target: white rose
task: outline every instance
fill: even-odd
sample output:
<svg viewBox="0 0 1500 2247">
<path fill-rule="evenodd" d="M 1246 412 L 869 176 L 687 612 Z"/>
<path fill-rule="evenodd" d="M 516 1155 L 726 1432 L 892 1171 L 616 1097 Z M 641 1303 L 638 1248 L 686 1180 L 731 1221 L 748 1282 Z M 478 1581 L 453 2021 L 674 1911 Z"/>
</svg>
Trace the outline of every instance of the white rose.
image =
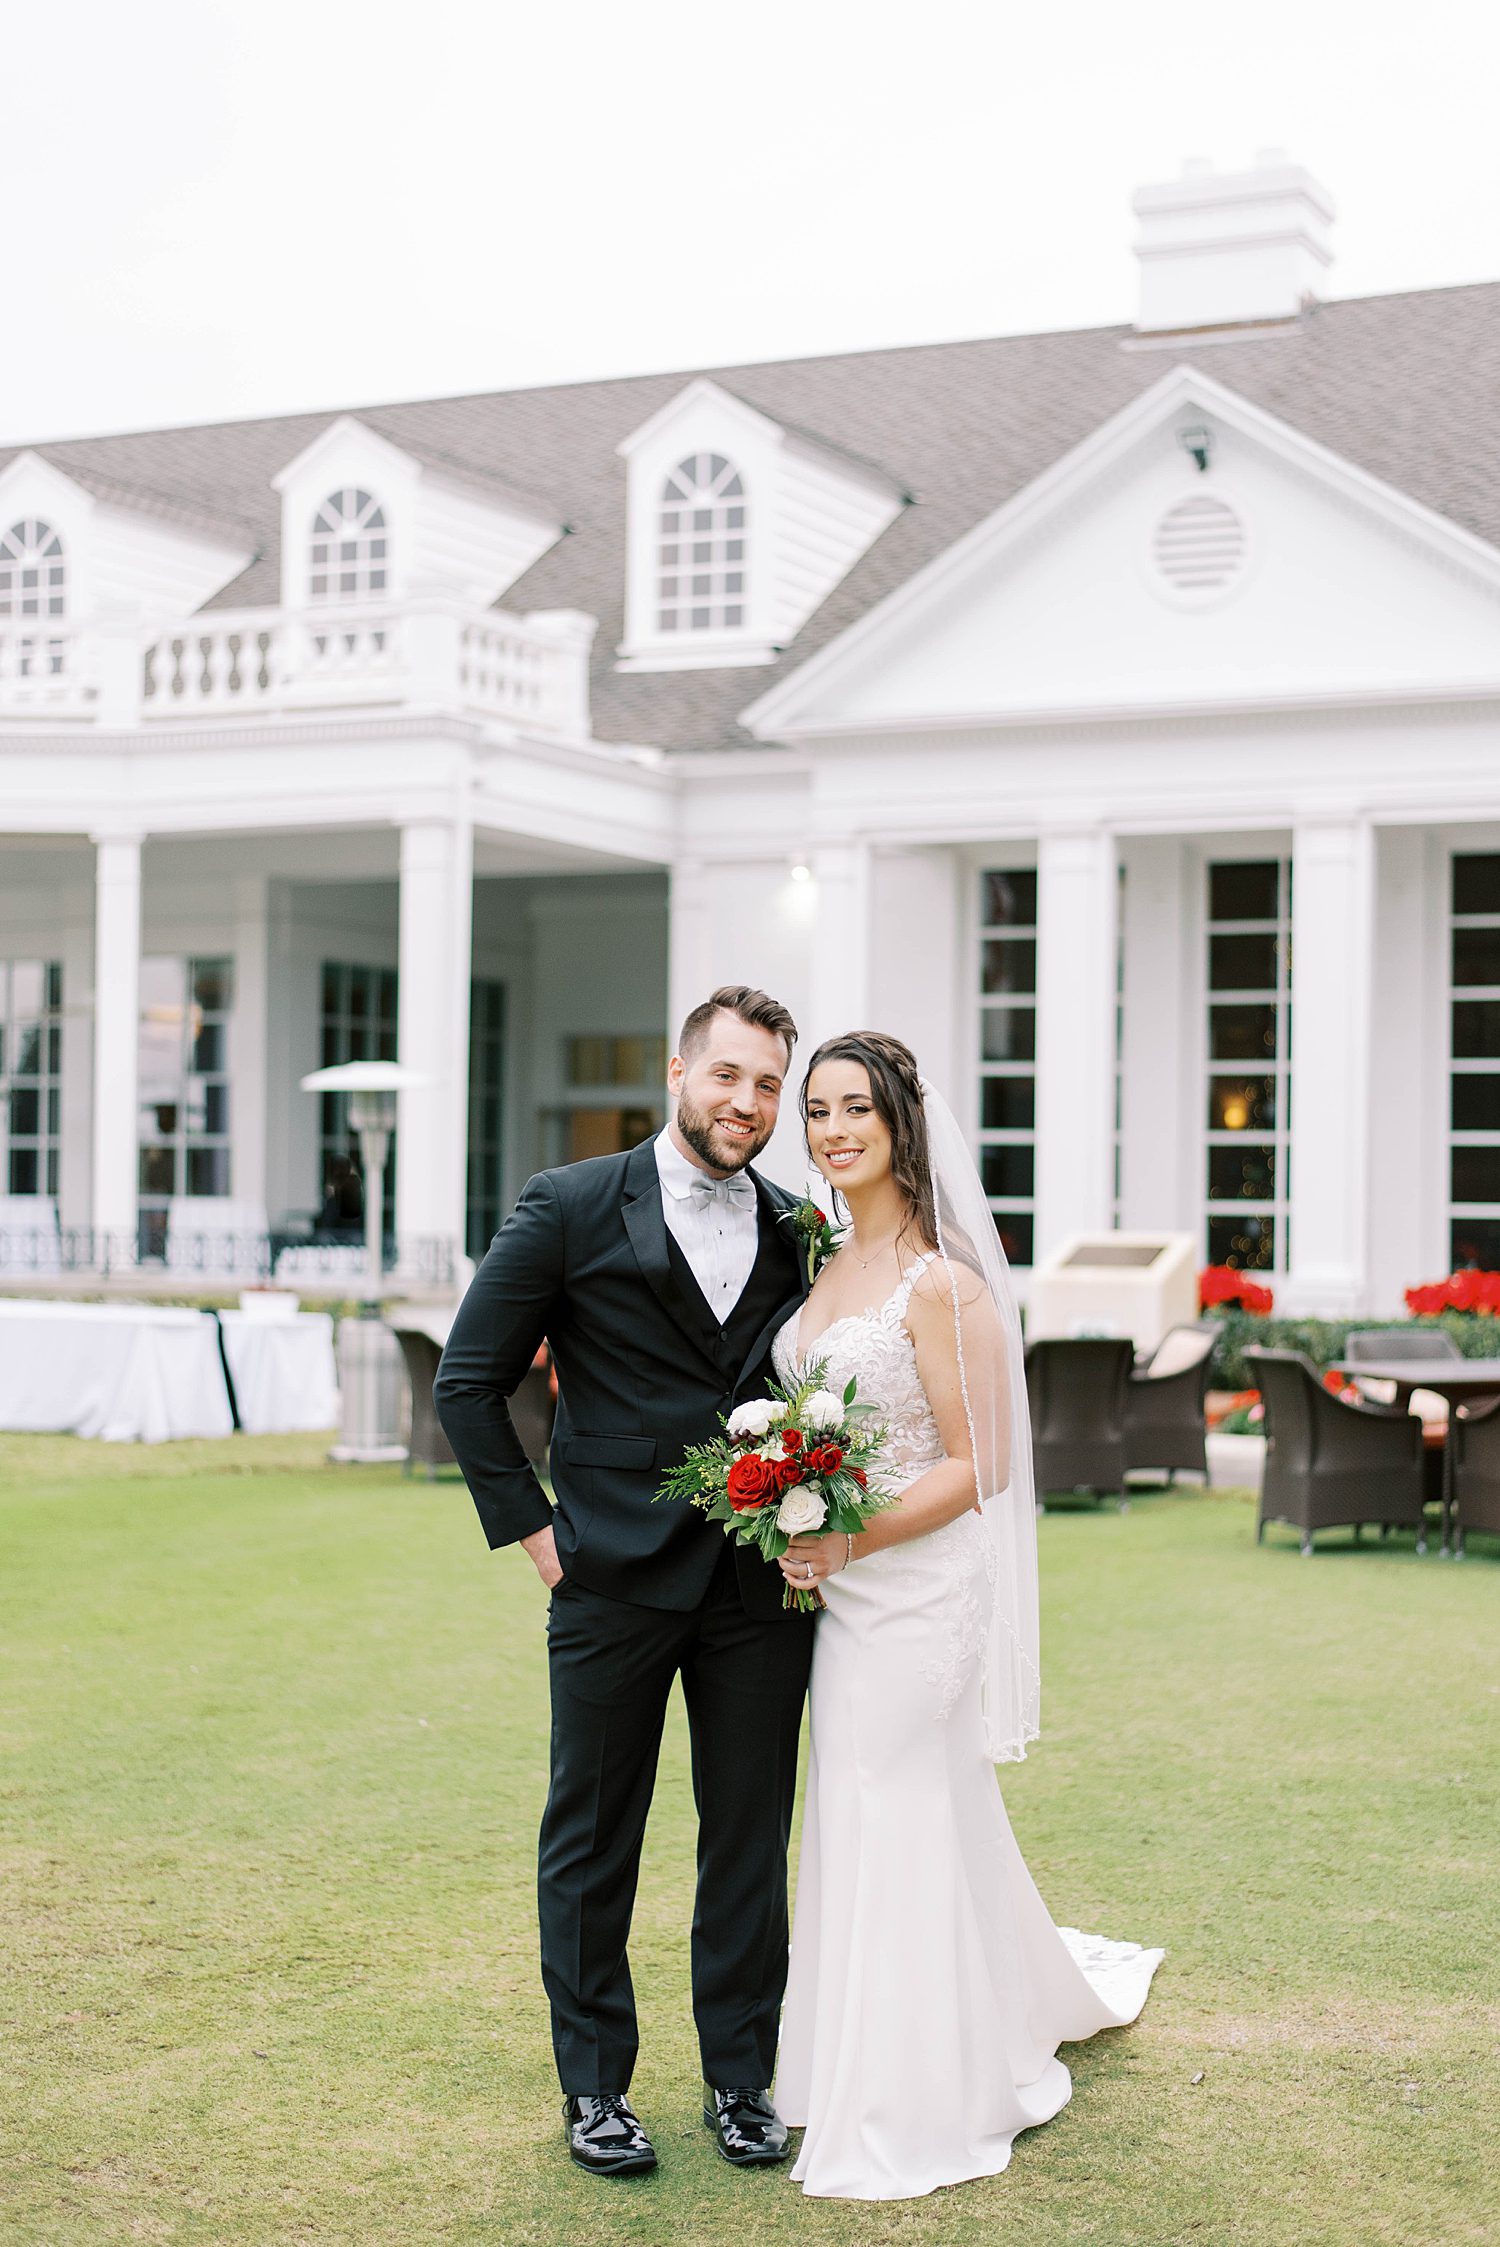
<svg viewBox="0 0 1500 2247">
<path fill-rule="evenodd" d="M 783 1401 L 771 1401 L 766 1404 L 764 1408 L 768 1413 L 773 1424 L 778 1423 L 786 1418 L 788 1413 L 788 1406 Z"/>
<path fill-rule="evenodd" d="M 839 1425 L 844 1417 L 844 1407 L 841 1399 L 825 1389 L 813 1391 L 802 1407 L 800 1418 L 803 1426 L 816 1432 L 823 1432 Z"/>
<path fill-rule="evenodd" d="M 765 1436 L 779 1413 L 779 1408 L 767 1400 L 752 1400 L 736 1408 L 727 1421 L 727 1432 L 730 1437 L 736 1439 L 748 1436 L 758 1438 Z"/>
<path fill-rule="evenodd" d="M 783 1499 L 777 1513 L 777 1527 L 789 1536 L 808 1533 L 819 1528 L 826 1519 L 827 1509 L 825 1500 L 819 1492 L 807 1485 L 793 1487 Z"/>
</svg>

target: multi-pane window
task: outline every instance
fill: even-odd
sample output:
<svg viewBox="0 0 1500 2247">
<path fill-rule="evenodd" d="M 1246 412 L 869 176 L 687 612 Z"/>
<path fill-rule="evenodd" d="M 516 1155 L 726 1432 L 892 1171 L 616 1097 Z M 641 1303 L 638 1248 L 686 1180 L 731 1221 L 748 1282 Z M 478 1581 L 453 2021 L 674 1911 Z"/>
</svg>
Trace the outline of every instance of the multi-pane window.
<svg viewBox="0 0 1500 2247">
<path fill-rule="evenodd" d="M 314 522 L 310 550 L 309 594 L 314 601 L 354 600 L 385 593 L 388 583 L 388 531 L 383 509 L 369 492 L 348 486 L 330 495 L 318 510 Z"/>
<path fill-rule="evenodd" d="M 478 978 L 471 983 L 470 1032 L 468 1168 L 466 1224 L 466 1252 L 477 1261 L 483 1257 L 500 1224 L 502 1212 L 505 989 L 501 982 Z"/>
<path fill-rule="evenodd" d="M 1450 1129 L 1450 1255 L 1452 1268 L 1500 1269 L 1500 853 L 1455 855 L 1452 867 Z"/>
<path fill-rule="evenodd" d="M 659 517 L 656 621 L 662 633 L 693 632 L 740 627 L 745 621 L 746 555 L 746 507 L 743 480 L 731 462 L 719 454 L 700 453 L 681 462 L 664 481 Z"/>
<path fill-rule="evenodd" d="M 1034 869 L 1000 869 L 981 872 L 979 916 L 980 1054 L 979 1162 L 983 1186 L 1007 1257 L 1013 1265 L 1030 1266 L 1034 1257 L 1037 910 L 1037 876 Z"/>
<path fill-rule="evenodd" d="M 0 623 L 18 627 L 14 658 L 15 675 L 23 679 L 61 676 L 65 660 L 65 640 L 56 627 L 66 611 L 66 565 L 62 543 L 57 533 L 43 520 L 28 518 L 14 524 L 0 536 Z"/>
<path fill-rule="evenodd" d="M 361 964 L 324 962 L 321 973 L 321 1065 L 326 1067 L 358 1060 L 396 1060 L 398 973 L 393 969 Z M 325 1091 L 319 1097 L 320 1231 L 363 1237 L 363 1195 L 359 1136 L 348 1120 L 349 1094 Z M 393 1132 L 385 1172 L 385 1229 L 393 1226 L 395 1171 Z"/>
<path fill-rule="evenodd" d="M 141 960 L 138 1058 L 139 1136 L 139 1198 L 143 1254 L 159 1254 L 165 1244 L 168 1207 L 176 1196 L 223 1198 L 231 1193 L 230 1089 L 232 1064 L 233 966 L 231 959 L 154 956 Z"/>
<path fill-rule="evenodd" d="M 0 1190 L 20 1196 L 57 1195 L 60 1149 L 62 972 L 60 963 L 31 960 L 0 961 L 0 1144 L 3 1148 Z"/>
<path fill-rule="evenodd" d="M 1291 1009 L 1291 865 L 1287 859 L 1215 862 L 1208 867 L 1207 969 L 1206 1184 L 1206 1253 L 1208 1263 L 1256 1271 L 1285 1270 L 1288 1260 Z"/>
</svg>

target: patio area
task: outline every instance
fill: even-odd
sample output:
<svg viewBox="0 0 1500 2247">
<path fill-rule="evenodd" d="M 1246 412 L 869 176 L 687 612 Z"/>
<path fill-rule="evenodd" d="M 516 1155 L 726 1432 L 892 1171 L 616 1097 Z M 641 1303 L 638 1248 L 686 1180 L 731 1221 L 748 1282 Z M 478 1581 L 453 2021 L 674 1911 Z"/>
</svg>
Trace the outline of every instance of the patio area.
<svg viewBox="0 0 1500 2247">
<path fill-rule="evenodd" d="M 886 2209 L 805 2202 L 778 2177 L 740 2178 L 718 2163 L 695 2115 L 697 2080 L 685 2001 L 693 1849 L 683 1727 L 670 1726 L 632 1946 L 645 2032 L 637 2102 L 658 2133 L 663 2169 L 641 2189 L 605 2191 L 563 2160 L 533 1937 L 533 1841 L 546 1773 L 543 1600 L 520 1556 L 486 1557 L 461 1483 L 414 1487 L 393 1470 L 328 1470 L 311 1436 L 122 1448 L 0 1437 L 4 1701 L 11 1714 L 0 1943 L 18 2001 L 0 2159 L 7 2247 L 115 2247 L 118 2240 L 549 2246 L 561 2237 L 731 2247 L 808 2238 L 872 2247 L 1024 2237 L 1028 2247 L 1234 2239 L 1237 2246 L 1480 2238 L 1500 2146 L 1492 1932 L 1500 1664 L 1492 1568 L 1419 1565 L 1406 1542 L 1300 1566 L 1293 1543 L 1257 1549 L 1245 1496 L 1137 1492 L 1130 1514 L 1051 1511 L 1043 1522 L 1044 1741 L 1004 1790 L 1023 1846 L 1059 1919 L 1164 1943 L 1169 1953 L 1141 2025 L 1070 2050 L 1076 2102 L 993 2182 Z"/>
</svg>

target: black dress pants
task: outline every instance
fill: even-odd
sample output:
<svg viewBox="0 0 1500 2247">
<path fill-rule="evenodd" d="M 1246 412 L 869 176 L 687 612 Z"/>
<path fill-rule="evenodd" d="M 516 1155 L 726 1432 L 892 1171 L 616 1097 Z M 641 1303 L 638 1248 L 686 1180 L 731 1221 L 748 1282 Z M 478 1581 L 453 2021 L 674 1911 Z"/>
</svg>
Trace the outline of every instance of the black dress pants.
<svg viewBox="0 0 1500 2247">
<path fill-rule="evenodd" d="M 799 1732 L 812 1648 L 813 1618 L 793 1615 L 761 1621 L 744 1613 L 728 1539 L 707 1596 L 691 1613 L 667 1612 L 611 1600 L 564 1580 L 553 1591 L 548 1630 L 552 1715 L 550 1788 L 539 1841 L 539 1904 L 543 1980 L 551 2006 L 554 2048 L 562 2087 L 571 2097 L 627 2090 L 639 2037 L 626 1945 L 666 1708 L 674 1676 L 682 1674 L 699 1824 L 696 1901 L 692 1933 L 692 1992 L 704 2077 L 718 2088 L 770 2085 L 788 1960 L 786 1856 L 794 1803 Z"/>
</svg>

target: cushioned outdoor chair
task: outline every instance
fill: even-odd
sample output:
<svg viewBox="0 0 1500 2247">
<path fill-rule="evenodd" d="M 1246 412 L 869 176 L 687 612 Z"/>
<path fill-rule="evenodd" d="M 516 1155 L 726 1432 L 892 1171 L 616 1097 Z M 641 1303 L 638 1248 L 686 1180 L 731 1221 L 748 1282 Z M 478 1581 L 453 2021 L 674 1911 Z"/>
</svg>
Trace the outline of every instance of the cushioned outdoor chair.
<svg viewBox="0 0 1500 2247">
<path fill-rule="evenodd" d="M 1461 1406 L 1453 1418 L 1450 1440 L 1454 1443 L 1453 1476 L 1453 1520 L 1456 1555 L 1463 1556 L 1465 1535 L 1469 1529 L 1500 1535 L 1500 1400 Z"/>
<path fill-rule="evenodd" d="M 1126 1435 L 1127 1392 L 1134 1354 L 1128 1339 L 1039 1339 L 1026 1348 L 1026 1367 L 1037 1494 L 1088 1490 L 1097 1494 L 1120 1494 L 1123 1511 L 1127 1460 Z"/>
<path fill-rule="evenodd" d="M 1425 1552 L 1424 1442 L 1420 1419 L 1403 1411 L 1340 1399 L 1324 1386 L 1312 1364 L 1299 1353 L 1251 1346 L 1242 1352 L 1264 1402 L 1267 1446 L 1257 1534 L 1258 1543 L 1268 1522 L 1281 1521 L 1300 1530 L 1302 1555 L 1311 1555 L 1315 1531 L 1350 1526 L 1357 1538 L 1364 1523 L 1415 1529 L 1418 1553 Z"/>
<path fill-rule="evenodd" d="M 1130 1375 L 1127 1388 L 1126 1467 L 1165 1471 L 1170 1482 L 1181 1469 L 1207 1475 L 1205 1401 L 1217 1329 L 1195 1324 L 1171 1328 L 1146 1366 Z"/>
</svg>

